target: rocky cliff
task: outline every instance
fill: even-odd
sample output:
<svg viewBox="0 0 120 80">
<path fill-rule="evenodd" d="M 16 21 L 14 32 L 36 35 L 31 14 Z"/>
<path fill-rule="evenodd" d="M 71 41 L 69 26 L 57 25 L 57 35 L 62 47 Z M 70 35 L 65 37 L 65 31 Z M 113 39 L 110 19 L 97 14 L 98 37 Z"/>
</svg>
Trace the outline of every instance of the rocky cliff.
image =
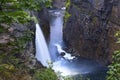
<svg viewBox="0 0 120 80">
<path fill-rule="evenodd" d="M 29 74 L 27 70 L 28 68 L 29 70 L 33 68 L 36 64 L 36 60 L 34 56 L 35 51 L 34 40 L 33 41 L 34 37 L 34 33 L 33 33 L 35 29 L 35 24 L 32 22 L 31 22 L 27 24 L 22 25 L 24 24 L 22 24 L 14 23 L 10 25 L 5 24 L 1 24 L 0 27 L 0 69 L 1 67 L 0 74 L 0 80 L 4 79 L 7 80 L 31 80 L 32 76 L 31 78 L 30 72 Z"/>
<path fill-rule="evenodd" d="M 120 15 L 119 17 L 120 11 L 120 1 L 118 0 L 67 0 L 69 4 L 69 6 L 67 6 L 66 14 L 65 16 L 69 15 L 64 25 L 64 30 L 63 28 L 64 34 L 64 39 L 68 47 L 73 49 L 77 52 L 73 54 L 78 55 L 79 55 L 86 58 L 93 59 L 104 64 L 108 64 L 111 63 L 111 56 L 114 51 L 115 50 L 119 48 L 120 48 L 119 45 L 115 44 L 116 40 L 116 39 L 114 36 L 117 30 L 120 30 Z"/>
<path fill-rule="evenodd" d="M 62 9 L 60 8 L 65 7 L 65 4 L 66 0 L 53 0 L 52 4 L 53 8 L 58 9 Z"/>
<path fill-rule="evenodd" d="M 12 25 L 1 24 L 1 28 L 3 32 L 1 32 L 0 37 L 0 53 L 9 57 L 10 59 L 11 57 L 10 61 L 8 58 L 8 62 L 11 61 L 12 61 L 13 57 L 17 59 L 18 58 L 22 60 L 21 64 L 23 62 L 26 66 L 30 67 L 29 62 L 33 60 L 30 58 L 34 58 L 34 54 L 35 52 L 34 48 L 35 48 L 34 44 L 34 40 L 33 40 L 34 38 L 33 33 L 35 30 L 35 24 L 33 22 L 29 22 L 31 23 L 24 25 L 16 23 L 10 24 Z M 29 58 L 32 60 L 27 59 Z M 35 65 L 34 62 L 33 64 Z M 31 63 L 32 65 L 32 62 Z"/>
</svg>

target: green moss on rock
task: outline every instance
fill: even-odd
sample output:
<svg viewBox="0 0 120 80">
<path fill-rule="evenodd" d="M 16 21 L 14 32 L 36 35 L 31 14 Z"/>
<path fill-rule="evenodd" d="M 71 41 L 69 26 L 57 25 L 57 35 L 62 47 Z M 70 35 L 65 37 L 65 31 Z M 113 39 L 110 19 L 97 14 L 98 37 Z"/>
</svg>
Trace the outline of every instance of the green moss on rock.
<svg viewBox="0 0 120 80">
<path fill-rule="evenodd" d="M 71 4 L 70 0 L 66 0 L 66 6 L 65 4 L 66 8 L 67 9 L 70 5 Z"/>
<path fill-rule="evenodd" d="M 69 18 L 71 15 L 71 14 L 66 11 L 65 13 L 64 20 L 65 24 Z"/>
</svg>

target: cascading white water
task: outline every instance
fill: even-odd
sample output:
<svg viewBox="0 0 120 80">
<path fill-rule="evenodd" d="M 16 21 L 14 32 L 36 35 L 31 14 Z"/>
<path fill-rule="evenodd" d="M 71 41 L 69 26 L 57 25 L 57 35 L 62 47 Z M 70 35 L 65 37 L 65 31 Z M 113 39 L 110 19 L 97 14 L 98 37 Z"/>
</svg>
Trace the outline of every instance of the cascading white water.
<svg viewBox="0 0 120 80">
<path fill-rule="evenodd" d="M 68 75 L 74 75 L 83 74 L 87 74 L 95 70 L 95 69 L 99 69 L 99 65 L 95 63 L 92 62 L 94 61 L 79 59 L 73 59 L 74 57 L 67 53 L 62 49 L 63 40 L 62 36 L 63 34 L 62 30 L 63 26 L 63 12 L 62 14 L 59 10 L 57 11 L 55 10 L 51 12 L 51 14 L 52 18 L 50 24 L 51 22 L 50 27 L 50 40 L 49 45 L 50 55 L 43 35 L 43 34 L 40 28 L 39 24 L 36 24 L 36 56 L 37 60 L 41 62 L 43 65 L 44 66 L 49 67 L 48 63 L 46 62 L 50 61 L 48 62 L 54 61 L 53 64 L 53 65 L 52 69 L 56 72 L 61 72 L 61 75 L 65 76 Z M 56 53 L 63 53 L 61 52 L 65 53 L 65 55 L 61 57 L 59 57 L 60 55 Z M 51 58 L 50 56 L 51 53 Z M 51 59 L 52 57 L 52 61 Z"/>
<path fill-rule="evenodd" d="M 43 66 L 49 67 L 48 62 L 51 62 L 51 60 L 50 56 L 46 42 L 40 27 L 39 24 L 36 24 L 36 56 L 37 60 L 41 62 Z"/>
<path fill-rule="evenodd" d="M 51 18 L 50 23 L 50 36 L 49 49 L 53 63 L 53 68 L 55 71 L 56 72 L 62 72 L 62 75 L 69 75 L 73 73 L 74 75 L 78 73 L 79 72 L 72 72 L 75 71 L 75 69 L 71 70 L 68 68 L 68 66 L 70 63 L 66 61 L 69 61 L 75 58 L 76 57 L 73 57 L 65 51 L 62 49 L 63 43 L 63 24 L 64 10 L 51 10 L 50 13 Z M 66 54 L 63 56 L 59 55 L 62 53 Z"/>
<path fill-rule="evenodd" d="M 65 55 L 61 57 L 64 57 L 66 59 L 72 59 L 76 57 L 72 57 L 70 54 L 66 53 L 67 52 L 62 49 L 63 43 L 63 24 L 64 10 L 51 10 L 50 13 L 51 17 L 50 24 L 50 35 L 49 50 L 51 55 L 52 61 L 56 61 L 59 60 L 59 57 L 61 53 L 64 53 Z"/>
<path fill-rule="evenodd" d="M 61 14 L 62 12 L 63 11 L 59 12 L 61 11 L 56 11 L 52 10 L 54 11 L 50 11 L 51 18 L 50 23 L 50 36 L 49 49 L 51 55 L 52 61 L 56 61 L 58 58 L 59 54 L 56 53 L 58 53 L 57 50 L 56 46 L 54 45 L 57 44 L 62 45 L 63 39 L 63 34 L 62 30 L 63 24 L 63 14 Z"/>
<path fill-rule="evenodd" d="M 93 61 L 86 60 L 80 59 L 80 60 L 76 58 L 75 60 L 75 56 L 70 56 L 72 55 L 66 52 L 66 51 L 62 49 L 63 45 L 63 31 L 62 33 L 63 29 L 62 31 L 63 27 L 63 18 L 64 14 L 63 12 L 65 11 L 59 10 L 51 10 L 50 13 L 51 18 L 50 21 L 50 37 L 49 48 L 51 56 L 53 63 L 53 67 L 52 69 L 56 72 L 61 72 L 62 77 L 63 76 L 71 75 L 86 74 L 87 74 L 93 71 L 94 71 L 95 68 L 99 67 L 98 63 L 96 67 L 96 63 L 94 64 L 93 65 Z"/>
</svg>

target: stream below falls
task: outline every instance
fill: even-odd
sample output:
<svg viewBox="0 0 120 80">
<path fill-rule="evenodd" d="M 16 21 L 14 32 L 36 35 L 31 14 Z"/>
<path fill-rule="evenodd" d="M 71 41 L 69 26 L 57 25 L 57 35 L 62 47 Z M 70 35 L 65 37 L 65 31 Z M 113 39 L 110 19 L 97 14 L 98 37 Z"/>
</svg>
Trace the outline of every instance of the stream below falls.
<svg viewBox="0 0 120 80">
<path fill-rule="evenodd" d="M 36 42 L 37 40 L 36 45 L 37 45 L 36 48 L 36 53 L 37 51 L 36 56 L 37 60 L 41 62 L 43 65 L 48 67 L 48 65 L 46 64 L 48 60 L 53 62 L 53 70 L 57 73 L 59 71 L 62 76 L 70 76 L 74 78 L 74 80 L 79 80 L 79 79 L 82 74 L 83 80 L 86 80 L 88 78 L 91 80 L 105 80 L 106 73 L 107 69 L 104 65 L 100 65 L 102 64 L 96 62 L 96 61 L 79 57 L 73 56 L 65 51 L 64 49 L 63 51 L 63 47 L 65 47 L 65 45 L 63 39 L 63 24 L 64 10 L 49 10 L 50 20 L 50 40 L 48 45 L 48 49 L 46 46 L 39 47 L 42 45 L 40 44 L 45 45 L 46 43 L 44 39 L 44 43 L 42 40 L 39 40 L 40 36 L 39 34 L 40 34 L 44 35 L 43 34 L 38 32 L 36 34 Z M 44 52 L 40 50 L 49 50 L 46 52 Z M 39 29 L 37 24 L 37 28 L 35 29 Z M 40 30 L 35 30 L 38 31 Z M 44 57 L 46 58 L 43 58 Z M 47 59 L 48 58 L 50 59 Z"/>
</svg>

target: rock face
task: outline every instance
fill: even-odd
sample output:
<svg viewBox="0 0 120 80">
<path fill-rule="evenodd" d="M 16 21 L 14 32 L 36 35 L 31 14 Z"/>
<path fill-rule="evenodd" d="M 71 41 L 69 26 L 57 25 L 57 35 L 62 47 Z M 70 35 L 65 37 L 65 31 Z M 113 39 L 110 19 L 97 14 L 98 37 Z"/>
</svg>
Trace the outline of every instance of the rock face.
<svg viewBox="0 0 120 80">
<path fill-rule="evenodd" d="M 62 9 L 60 8 L 65 7 L 65 4 L 66 0 L 53 0 L 52 6 L 54 7 L 52 8 Z"/>
<path fill-rule="evenodd" d="M 37 13 L 36 14 L 37 18 L 40 19 L 39 22 L 45 37 L 47 41 L 48 42 L 49 42 L 50 28 L 50 22 L 51 18 L 50 20 L 51 16 L 49 12 L 49 10 L 55 9 L 58 10 L 63 8 L 64 6 L 65 8 L 65 4 L 66 0 L 53 0 L 52 3 L 52 8 L 51 9 L 47 9 L 44 5 L 42 8 L 42 10 Z"/>
<path fill-rule="evenodd" d="M 0 57 L 3 53 L 3 55 L 10 56 L 8 57 L 13 59 L 14 58 L 18 59 L 16 58 L 22 59 L 21 62 L 22 63 L 26 65 L 28 67 L 34 66 L 35 64 L 35 60 L 34 55 L 35 51 L 34 47 L 35 49 L 34 42 L 34 37 L 32 33 L 33 32 L 35 31 L 35 24 L 33 22 L 29 22 L 31 23 L 24 25 L 16 23 L 10 24 L 12 25 L 1 24 L 1 26 L 0 26 L 2 30 L 2 33 L 0 30 L 0 55 L 1 53 Z M 12 61 L 11 59 L 10 61 Z M 8 60 L 9 62 L 9 59 Z"/>
<path fill-rule="evenodd" d="M 116 39 L 114 36 L 117 30 L 120 30 L 120 1 L 118 0 L 70 0 L 70 5 L 67 9 L 66 11 L 71 15 L 68 19 L 64 26 L 65 26 L 63 32 L 64 30 L 64 39 L 68 47 L 71 48 L 75 49 L 77 51 L 76 55 L 79 55 L 86 58 L 93 59 L 94 59 L 99 62 L 103 64 L 108 64 L 112 62 L 111 56 L 114 51 L 115 50 L 119 48 L 120 48 L 119 45 L 115 44 Z"/>
<path fill-rule="evenodd" d="M 47 8 L 43 7 L 43 9 L 37 13 L 36 14 L 37 18 L 39 19 L 39 23 L 43 32 L 45 37 L 47 41 L 49 40 L 49 38 L 48 40 L 50 32 L 50 28 L 49 25 L 50 27 L 49 22 L 49 13 Z"/>
</svg>

